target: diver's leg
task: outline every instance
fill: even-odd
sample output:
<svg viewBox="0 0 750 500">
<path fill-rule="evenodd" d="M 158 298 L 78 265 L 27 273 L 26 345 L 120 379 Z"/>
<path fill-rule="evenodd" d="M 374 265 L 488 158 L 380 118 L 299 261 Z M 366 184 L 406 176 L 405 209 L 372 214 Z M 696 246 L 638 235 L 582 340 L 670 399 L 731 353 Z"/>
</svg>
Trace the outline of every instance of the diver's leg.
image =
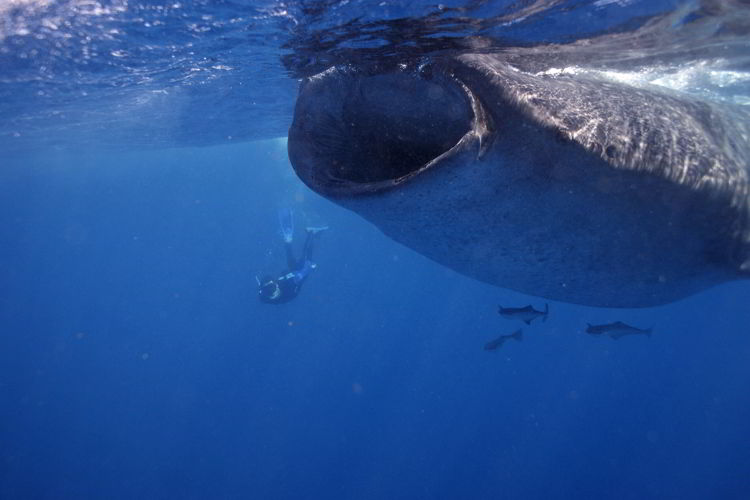
<svg viewBox="0 0 750 500">
<path fill-rule="evenodd" d="M 328 226 L 321 226 L 319 227 L 307 227 L 306 229 L 307 235 L 304 247 L 303 258 L 307 261 L 312 262 L 312 258 L 313 242 L 317 234 L 328 229 Z"/>
<path fill-rule="evenodd" d="M 295 275 L 294 279 L 299 285 L 303 282 L 312 270 L 316 268 L 316 264 L 312 262 L 313 246 L 314 241 L 318 232 L 324 230 L 320 228 L 307 228 L 307 235 L 305 240 L 301 262 L 299 264 L 294 273 Z"/>
<path fill-rule="evenodd" d="M 303 251 L 303 258 L 305 262 L 312 262 L 313 243 L 316 233 L 311 231 L 307 231 L 307 233 Z"/>
<path fill-rule="evenodd" d="M 316 233 L 308 231 L 305 242 L 302 257 L 295 267 L 292 268 L 294 273 L 294 279 L 297 284 L 301 284 L 316 266 L 312 261 L 312 255 L 313 241 Z"/>
<path fill-rule="evenodd" d="M 284 245 L 285 249 L 287 264 L 289 270 L 296 270 L 299 266 L 299 262 L 295 259 L 293 250 L 293 246 L 291 242 L 287 242 L 285 241 Z"/>
</svg>

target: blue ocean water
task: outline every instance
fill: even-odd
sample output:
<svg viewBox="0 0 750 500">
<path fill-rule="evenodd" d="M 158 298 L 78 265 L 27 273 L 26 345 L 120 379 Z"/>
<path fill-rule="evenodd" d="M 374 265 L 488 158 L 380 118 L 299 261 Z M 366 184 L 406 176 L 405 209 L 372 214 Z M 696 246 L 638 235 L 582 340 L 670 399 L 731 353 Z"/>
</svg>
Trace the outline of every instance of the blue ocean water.
<svg viewBox="0 0 750 500">
<path fill-rule="evenodd" d="M 260 33 L 292 33 L 282 42 L 232 41 L 231 34 L 175 30 L 171 38 L 147 37 L 158 4 L 28 3 L 3 11 L 2 143 L 5 147 L 0 180 L 0 499 L 262 498 L 407 498 L 747 498 L 750 494 L 750 337 L 750 284 L 736 281 L 662 307 L 629 310 L 593 308 L 550 302 L 550 319 L 524 328 L 524 339 L 488 353 L 483 344 L 520 326 L 497 315 L 497 305 L 543 307 L 545 300 L 482 284 L 452 272 L 391 241 L 365 221 L 311 192 L 293 175 L 282 136 L 294 102 L 295 77 L 323 57 L 344 57 L 329 48 L 283 68 L 279 57 L 304 53 L 287 43 L 351 18 L 372 24 L 424 15 L 429 6 L 401 6 L 385 15 L 366 2 L 291 5 L 179 4 L 162 22 L 211 16 L 225 30 L 232 20 L 252 34 L 248 19 L 261 12 Z M 315 245 L 317 268 L 295 301 L 274 307 L 258 302 L 255 275 L 280 271 L 285 263 L 276 210 L 294 207 L 299 246 L 305 224 L 331 226 Z M 14 60 L 29 44 L 50 42 L 19 30 L 18 15 L 61 33 L 67 19 L 73 39 L 119 28 L 112 51 L 152 47 L 139 61 L 112 67 L 121 55 L 77 59 L 65 50 L 44 64 Z M 602 18 L 601 28 L 675 8 L 676 4 L 604 3 L 600 6 L 552 4 L 553 14 L 591 12 Z M 206 67 L 232 66 L 257 49 L 264 64 L 227 81 L 209 78 L 196 83 L 184 70 L 215 51 L 232 61 L 209 61 Z M 653 335 L 614 339 L 584 334 L 586 324 L 618 320 L 654 329 Z M 195 46 L 212 46 L 166 68 L 154 54 L 165 48 L 183 55 L 183 34 Z M 551 38 L 566 38 L 578 24 L 548 17 Z M 544 39 L 545 19 L 534 18 L 523 35 L 528 40 Z M 255 115 L 246 97 L 267 95 Z M 472 13 L 485 19 L 496 6 L 484 3 Z M 66 18 L 66 13 L 86 8 L 100 13 Z M 740 68 L 741 60 L 722 61 L 727 72 Z M 741 94 L 736 78 L 724 93 Z M 265 72 L 268 82 L 256 84 L 252 78 Z"/>
</svg>

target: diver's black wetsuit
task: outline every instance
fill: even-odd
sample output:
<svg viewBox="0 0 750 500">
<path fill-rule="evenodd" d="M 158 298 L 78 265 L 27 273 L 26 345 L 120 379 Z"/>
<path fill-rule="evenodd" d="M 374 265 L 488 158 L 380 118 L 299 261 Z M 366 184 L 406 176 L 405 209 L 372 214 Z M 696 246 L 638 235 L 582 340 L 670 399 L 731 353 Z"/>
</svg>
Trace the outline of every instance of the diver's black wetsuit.
<svg viewBox="0 0 750 500">
<path fill-rule="evenodd" d="M 300 290 L 302 284 L 315 266 L 312 261 L 312 255 L 313 239 L 316 237 L 314 232 L 308 230 L 301 259 L 295 259 L 291 242 L 285 242 L 285 249 L 288 269 L 275 279 L 265 279 L 260 283 L 259 294 L 260 300 L 267 303 L 284 303 L 289 301 L 296 297 Z"/>
</svg>

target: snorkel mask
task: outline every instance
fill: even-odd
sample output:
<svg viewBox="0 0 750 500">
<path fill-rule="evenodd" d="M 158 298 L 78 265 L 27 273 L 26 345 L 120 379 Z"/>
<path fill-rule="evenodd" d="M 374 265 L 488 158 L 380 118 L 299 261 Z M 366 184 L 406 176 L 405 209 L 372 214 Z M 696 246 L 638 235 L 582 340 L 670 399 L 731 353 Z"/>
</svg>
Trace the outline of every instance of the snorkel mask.
<svg viewBox="0 0 750 500">
<path fill-rule="evenodd" d="M 262 282 L 256 278 L 259 284 L 259 295 L 263 298 L 269 300 L 274 300 L 278 298 L 281 294 L 281 290 L 278 284 L 275 280 L 271 279 L 263 280 Z"/>
</svg>

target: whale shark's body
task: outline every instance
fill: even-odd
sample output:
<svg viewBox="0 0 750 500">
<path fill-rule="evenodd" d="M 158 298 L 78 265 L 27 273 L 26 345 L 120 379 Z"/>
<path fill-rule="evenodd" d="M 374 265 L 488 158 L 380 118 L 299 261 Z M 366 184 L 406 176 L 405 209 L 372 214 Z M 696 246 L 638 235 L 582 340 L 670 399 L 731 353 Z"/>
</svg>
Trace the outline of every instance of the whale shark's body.
<svg viewBox="0 0 750 500">
<path fill-rule="evenodd" d="M 378 70 L 334 68 L 306 80 L 301 87 L 288 142 L 290 160 L 300 178 L 314 190 L 370 220 L 387 235 L 422 254 L 461 273 L 489 283 L 560 301 L 607 307 L 642 307 L 668 303 L 724 281 L 745 277 L 750 264 L 748 213 L 750 134 L 747 114 L 653 87 L 634 87 L 591 76 L 537 74 L 517 70 L 499 56 L 470 54 L 426 64 Z"/>
</svg>

